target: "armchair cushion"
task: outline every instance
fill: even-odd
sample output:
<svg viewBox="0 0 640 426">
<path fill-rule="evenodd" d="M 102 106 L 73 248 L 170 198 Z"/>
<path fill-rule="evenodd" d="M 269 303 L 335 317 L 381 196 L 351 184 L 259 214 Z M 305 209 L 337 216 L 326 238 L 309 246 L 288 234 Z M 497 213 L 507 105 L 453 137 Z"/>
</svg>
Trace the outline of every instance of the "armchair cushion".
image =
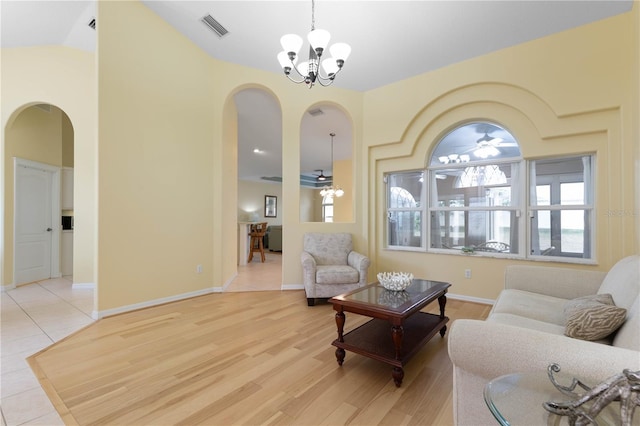
<svg viewBox="0 0 640 426">
<path fill-rule="evenodd" d="M 304 237 L 304 250 L 312 255 L 318 265 L 347 265 L 347 259 L 349 254 L 353 249 L 351 235 L 347 233 L 307 233 Z"/>
<path fill-rule="evenodd" d="M 316 276 L 316 283 L 320 284 L 357 283 L 359 280 L 359 275 L 357 270 L 350 266 L 346 265 L 321 265 L 317 267 Z"/>
</svg>

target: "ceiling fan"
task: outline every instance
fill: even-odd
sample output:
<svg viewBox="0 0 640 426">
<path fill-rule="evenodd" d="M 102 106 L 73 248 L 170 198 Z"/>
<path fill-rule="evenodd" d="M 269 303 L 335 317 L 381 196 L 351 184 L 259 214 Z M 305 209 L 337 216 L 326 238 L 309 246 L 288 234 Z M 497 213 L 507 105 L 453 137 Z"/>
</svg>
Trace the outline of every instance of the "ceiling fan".
<svg viewBox="0 0 640 426">
<path fill-rule="evenodd" d="M 323 174 L 323 170 L 318 169 L 314 171 L 319 171 L 320 173 L 319 175 L 315 174 L 317 182 L 318 181 L 326 181 L 328 177 Z"/>
</svg>

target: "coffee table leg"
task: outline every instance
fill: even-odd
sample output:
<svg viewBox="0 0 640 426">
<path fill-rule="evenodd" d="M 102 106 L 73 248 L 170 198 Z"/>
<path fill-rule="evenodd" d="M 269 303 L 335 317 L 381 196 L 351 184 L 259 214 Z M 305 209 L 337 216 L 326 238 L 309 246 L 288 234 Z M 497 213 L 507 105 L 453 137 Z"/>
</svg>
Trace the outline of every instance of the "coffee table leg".
<svg viewBox="0 0 640 426">
<path fill-rule="evenodd" d="M 394 367 L 392 371 L 392 376 L 394 380 L 396 387 L 400 387 L 401 386 L 404 375 L 404 370 L 400 367 Z"/>
<path fill-rule="evenodd" d="M 345 319 L 345 315 L 343 311 L 337 311 L 335 315 L 336 325 L 337 325 L 338 339 L 339 342 L 344 342 L 343 332 L 344 328 Z M 345 350 L 342 348 L 337 348 L 335 352 L 336 357 L 337 361 L 340 366 L 342 365 L 345 357 Z"/>
<path fill-rule="evenodd" d="M 445 318 L 445 308 L 447 300 L 445 295 L 444 294 L 438 298 L 438 301 L 440 309 L 440 318 L 443 319 Z M 444 337 L 447 328 L 445 325 L 441 330 L 440 328 L 440 333 L 441 337 Z"/>
<path fill-rule="evenodd" d="M 402 356 L 402 344 L 404 332 L 403 327 L 395 325 L 392 328 L 392 338 L 394 343 L 395 349 L 395 356 L 396 360 L 401 360 Z M 404 372 L 402 368 L 395 366 L 392 371 L 392 375 L 394 382 L 397 387 L 400 387 L 404 376 Z"/>
</svg>

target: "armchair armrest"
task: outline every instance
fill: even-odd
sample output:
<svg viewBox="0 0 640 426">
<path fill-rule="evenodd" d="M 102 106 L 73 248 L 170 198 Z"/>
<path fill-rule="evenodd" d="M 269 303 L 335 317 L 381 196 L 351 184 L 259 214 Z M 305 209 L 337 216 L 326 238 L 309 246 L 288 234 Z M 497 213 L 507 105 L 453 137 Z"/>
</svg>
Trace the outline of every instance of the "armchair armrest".
<svg viewBox="0 0 640 426">
<path fill-rule="evenodd" d="M 303 270 L 303 280 L 305 287 L 312 287 L 315 282 L 316 276 L 316 272 L 317 268 L 316 261 L 310 253 L 303 251 L 301 254 L 301 259 Z"/>
<path fill-rule="evenodd" d="M 368 269 L 370 265 L 370 259 L 366 256 L 355 251 L 351 251 L 348 256 L 347 260 L 347 264 L 352 267 L 359 271 L 360 279 L 359 281 L 361 285 L 367 284 L 368 274 Z"/>
<path fill-rule="evenodd" d="M 522 290 L 566 299 L 571 299 L 592 294 L 596 294 L 606 274 L 605 272 L 595 271 L 589 271 L 565 268 L 532 266 L 522 265 L 511 265 L 506 268 L 505 273 L 505 288 Z"/>
<path fill-rule="evenodd" d="M 461 369 L 474 376 L 484 378 L 487 382 L 502 375 L 520 372 L 545 372 L 549 363 L 557 363 L 568 374 L 578 376 L 594 385 L 628 368 L 634 371 L 640 369 L 640 352 L 567 337 L 488 321 L 459 319 L 454 321 L 448 336 L 448 348 L 450 357 L 455 369 Z"/>
</svg>

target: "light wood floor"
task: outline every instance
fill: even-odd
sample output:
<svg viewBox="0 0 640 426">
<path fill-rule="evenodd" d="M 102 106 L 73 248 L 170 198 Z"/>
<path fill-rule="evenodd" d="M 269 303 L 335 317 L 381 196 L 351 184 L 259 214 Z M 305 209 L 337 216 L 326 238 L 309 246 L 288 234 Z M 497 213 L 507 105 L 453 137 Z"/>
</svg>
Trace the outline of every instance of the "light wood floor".
<svg viewBox="0 0 640 426">
<path fill-rule="evenodd" d="M 213 294 L 103 319 L 29 358 L 30 365 L 66 424 L 95 425 L 103 424 L 140 425 L 200 424 L 215 425 L 259 424 L 332 425 L 344 424 L 363 425 L 387 424 L 452 425 L 451 397 L 452 375 L 446 340 L 437 335 L 407 364 L 402 388 L 395 388 L 388 365 L 348 352 L 343 367 L 337 365 L 331 341 L 336 337 L 334 315 L 330 303 L 307 307 L 303 290 Z M 451 318 L 486 318 L 490 306 L 449 300 L 446 314 Z M 347 313 L 345 332 L 368 319 Z M 435 303 L 424 310 L 437 313 Z"/>
</svg>

